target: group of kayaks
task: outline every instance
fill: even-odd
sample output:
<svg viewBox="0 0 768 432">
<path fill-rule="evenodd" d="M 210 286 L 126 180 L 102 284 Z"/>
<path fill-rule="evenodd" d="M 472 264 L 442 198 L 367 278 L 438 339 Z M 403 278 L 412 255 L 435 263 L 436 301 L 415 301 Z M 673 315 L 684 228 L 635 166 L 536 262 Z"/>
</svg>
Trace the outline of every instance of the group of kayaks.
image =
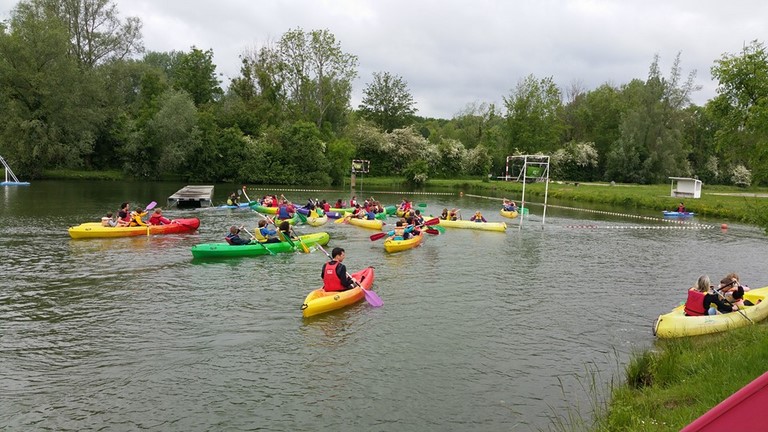
<svg viewBox="0 0 768 432">
<path fill-rule="evenodd" d="M 445 231 L 444 227 L 469 229 L 499 232 L 506 232 L 506 222 L 476 222 L 465 220 L 446 220 L 432 218 L 425 222 L 418 234 L 405 239 L 389 235 L 380 231 L 387 225 L 385 221 L 388 215 L 396 215 L 398 209 L 394 206 L 388 206 L 373 219 L 361 219 L 351 216 L 352 208 L 342 208 L 323 213 L 302 208 L 298 208 L 293 217 L 287 221 L 291 224 L 306 224 L 317 228 L 333 220 L 339 224 L 346 224 L 380 232 L 373 236 L 387 236 L 382 244 L 385 251 L 389 253 L 396 253 L 415 248 L 422 244 L 427 233 L 436 234 Z M 283 237 L 283 241 L 271 243 L 254 242 L 244 245 L 232 245 L 224 241 L 198 244 L 190 248 L 193 258 L 223 258 L 260 256 L 299 251 L 308 252 L 317 245 L 325 246 L 329 241 L 331 236 L 326 232 L 317 232 L 290 238 Z M 188 233 L 196 231 L 200 225 L 199 218 L 182 218 L 172 220 L 169 224 L 123 227 L 104 226 L 98 222 L 87 222 L 67 229 L 72 239 L 109 238 Z M 359 283 L 354 289 L 338 292 L 327 292 L 321 288 L 311 291 L 302 304 L 302 315 L 308 317 L 344 307 L 357 302 L 374 294 L 370 291 L 374 280 L 374 268 L 368 267 L 351 275 Z M 277 215 L 277 207 L 264 207 L 256 201 L 216 207 L 223 209 L 241 209 L 250 208 L 265 215 Z M 502 210 L 501 215 L 507 218 L 514 218 L 518 216 L 517 212 L 506 212 Z"/>
</svg>

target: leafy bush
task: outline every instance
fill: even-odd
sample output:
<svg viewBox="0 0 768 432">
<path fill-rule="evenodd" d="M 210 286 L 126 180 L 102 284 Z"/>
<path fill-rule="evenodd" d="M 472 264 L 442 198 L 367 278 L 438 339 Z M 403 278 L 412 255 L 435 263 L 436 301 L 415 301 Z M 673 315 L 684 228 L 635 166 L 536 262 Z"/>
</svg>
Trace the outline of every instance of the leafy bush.
<svg viewBox="0 0 768 432">
<path fill-rule="evenodd" d="M 403 171 L 402 173 L 405 177 L 407 184 L 414 186 L 421 186 L 425 185 L 428 179 L 428 164 L 423 160 L 416 160 L 409 163 Z"/>
<path fill-rule="evenodd" d="M 742 187 L 750 187 L 752 179 L 752 175 L 750 171 L 745 167 L 739 163 L 733 170 L 731 174 L 731 179 L 734 185 Z"/>
</svg>

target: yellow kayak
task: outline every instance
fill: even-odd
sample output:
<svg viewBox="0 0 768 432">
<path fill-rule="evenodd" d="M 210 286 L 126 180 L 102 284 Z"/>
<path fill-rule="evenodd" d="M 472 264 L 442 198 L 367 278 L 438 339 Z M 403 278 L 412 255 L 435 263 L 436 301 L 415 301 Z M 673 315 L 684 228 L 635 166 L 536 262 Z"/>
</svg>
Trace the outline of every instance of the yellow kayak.
<svg viewBox="0 0 768 432">
<path fill-rule="evenodd" d="M 506 217 L 512 219 L 517 218 L 519 214 L 517 211 L 507 211 L 502 209 L 500 212 L 501 216 Z"/>
<path fill-rule="evenodd" d="M 352 217 L 347 217 L 345 221 L 347 223 L 365 228 L 377 230 L 381 230 L 384 224 L 382 220 L 375 219 L 371 220 L 365 219 L 360 219 Z"/>
<path fill-rule="evenodd" d="M 439 219 L 439 225 L 441 226 L 453 228 L 459 228 L 492 231 L 501 232 L 505 232 L 507 227 L 505 222 L 477 222 L 466 220 L 457 220 L 455 221 Z"/>
<path fill-rule="evenodd" d="M 301 307 L 302 313 L 305 318 L 342 308 L 362 300 L 365 296 L 363 289 L 370 289 L 373 283 L 375 277 L 373 267 L 369 267 L 351 275 L 354 279 L 360 283 L 360 286 L 345 291 L 327 292 L 321 287 L 309 293 L 305 299 Z"/>
<path fill-rule="evenodd" d="M 736 311 L 725 314 L 698 316 L 686 316 L 682 305 L 668 313 L 659 316 L 654 325 L 654 334 L 660 338 L 669 338 L 693 336 L 720 332 L 749 325 L 760 321 L 768 317 L 768 301 L 764 301 L 768 294 L 768 287 L 753 289 L 744 293 L 744 299 L 752 302 L 755 306 L 746 306 L 738 312 Z"/>
<path fill-rule="evenodd" d="M 316 227 L 321 226 L 328 222 L 328 218 L 327 214 L 322 216 L 315 217 L 309 216 L 306 217 L 307 220 L 306 223 L 312 226 Z"/>
<path fill-rule="evenodd" d="M 414 248 L 421 244 L 424 236 L 424 232 L 422 231 L 418 236 L 414 236 L 406 240 L 400 240 L 388 239 L 384 241 L 384 248 L 387 252 L 391 253 L 398 252 Z"/>
</svg>

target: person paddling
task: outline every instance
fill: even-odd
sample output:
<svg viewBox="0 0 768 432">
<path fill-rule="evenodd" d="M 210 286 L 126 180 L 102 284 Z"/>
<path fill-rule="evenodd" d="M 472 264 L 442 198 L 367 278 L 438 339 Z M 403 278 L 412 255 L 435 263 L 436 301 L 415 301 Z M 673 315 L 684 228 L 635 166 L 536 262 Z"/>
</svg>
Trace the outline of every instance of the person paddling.
<svg viewBox="0 0 768 432">
<path fill-rule="evenodd" d="M 330 292 L 345 291 L 356 287 L 354 282 L 347 274 L 346 266 L 342 263 L 345 257 L 345 249 L 336 246 L 331 253 L 331 261 L 324 263 L 322 267 L 321 277 L 324 283 L 323 290 Z"/>
<path fill-rule="evenodd" d="M 240 230 L 238 227 L 233 225 L 229 228 L 229 232 L 225 239 L 229 245 L 246 245 L 252 242 L 248 239 L 244 239 L 239 236 Z"/>
<path fill-rule="evenodd" d="M 153 215 L 149 218 L 149 224 L 154 225 L 166 225 L 171 224 L 171 220 L 170 220 L 162 215 L 162 209 L 158 208 L 157 207 L 154 211 Z"/>
</svg>

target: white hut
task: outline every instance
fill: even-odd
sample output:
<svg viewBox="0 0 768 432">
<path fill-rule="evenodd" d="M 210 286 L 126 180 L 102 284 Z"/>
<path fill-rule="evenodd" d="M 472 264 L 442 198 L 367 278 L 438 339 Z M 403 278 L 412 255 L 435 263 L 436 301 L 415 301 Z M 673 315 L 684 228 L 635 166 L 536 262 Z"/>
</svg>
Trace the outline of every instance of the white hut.
<svg viewBox="0 0 768 432">
<path fill-rule="evenodd" d="M 700 180 L 691 178 L 669 177 L 671 181 L 671 197 L 680 197 L 693 198 L 697 199 L 701 197 L 701 191 L 702 183 Z"/>
</svg>

